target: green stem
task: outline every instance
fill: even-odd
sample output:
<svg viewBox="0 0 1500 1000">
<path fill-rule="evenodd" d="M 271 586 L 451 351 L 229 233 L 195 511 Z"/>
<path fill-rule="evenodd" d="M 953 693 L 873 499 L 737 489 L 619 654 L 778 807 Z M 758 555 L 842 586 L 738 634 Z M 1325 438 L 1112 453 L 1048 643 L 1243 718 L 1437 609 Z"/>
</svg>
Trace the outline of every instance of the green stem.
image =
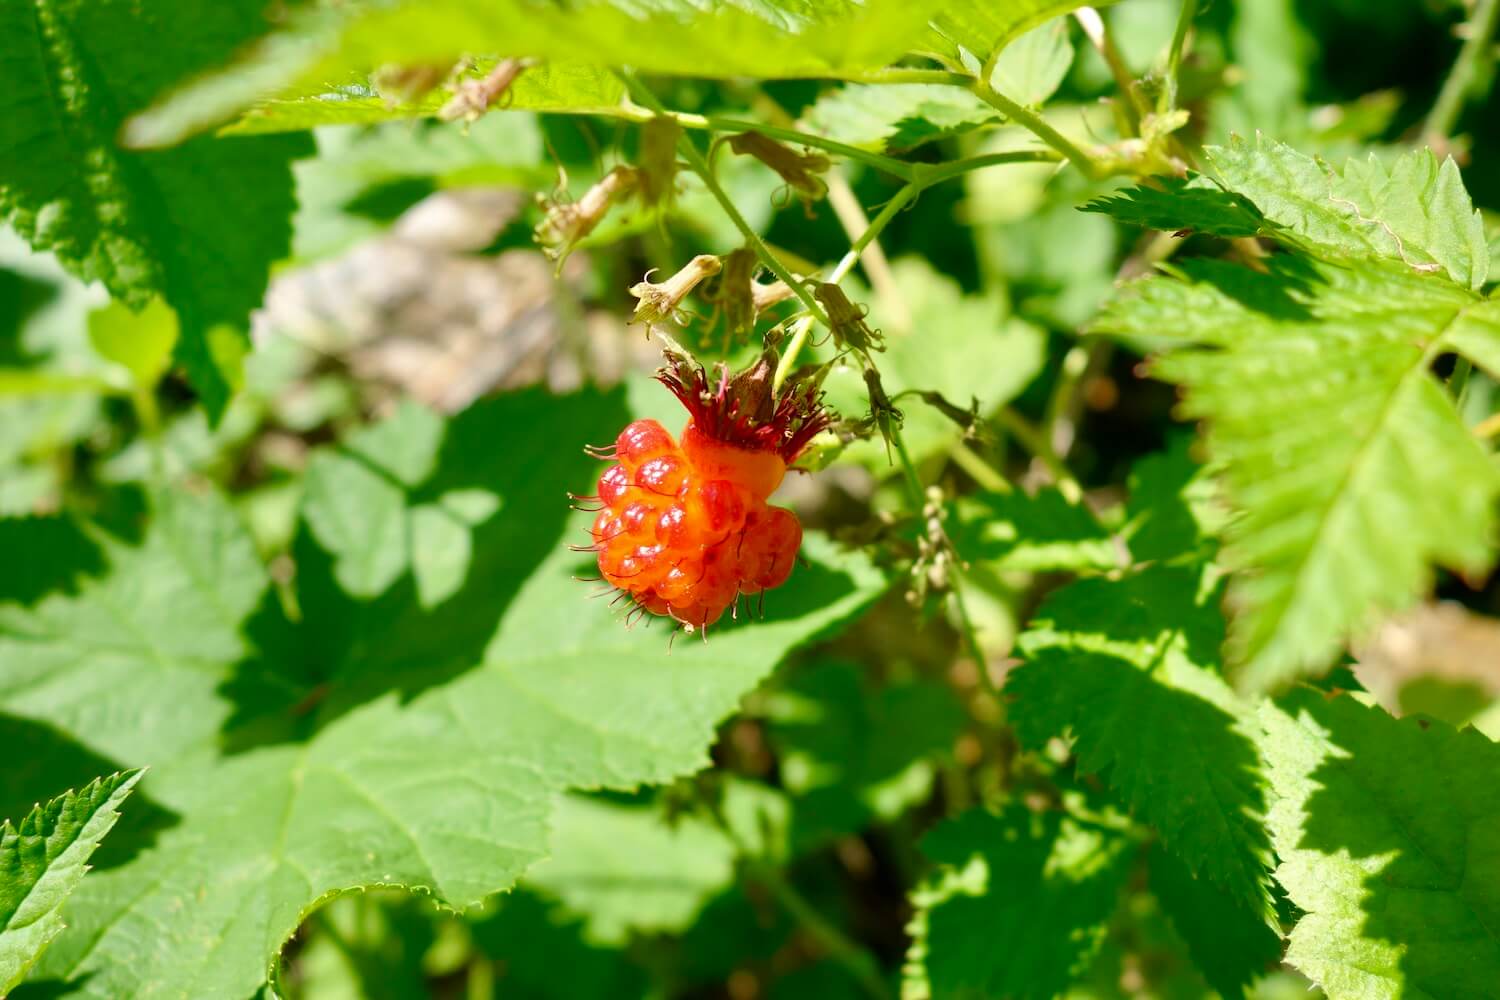
<svg viewBox="0 0 1500 1000">
<path fill-rule="evenodd" d="M 1166 84 L 1162 92 L 1159 108 L 1163 113 L 1176 108 L 1179 91 L 1179 82 L 1180 68 L 1186 42 L 1186 37 L 1198 12 L 1198 0 L 1183 0 L 1168 53 L 1166 77 Z"/>
<path fill-rule="evenodd" d="M 1140 123 L 1148 111 L 1134 83 L 1134 77 L 1120 52 L 1111 39 L 1100 15 L 1094 8 L 1085 6 L 1073 12 L 1075 20 L 1079 23 L 1089 40 L 1106 64 L 1125 102 L 1123 106 L 1124 115 L 1131 134 L 1138 135 L 1140 131 Z"/>
<path fill-rule="evenodd" d="M 1470 379 L 1473 369 L 1473 364 L 1467 357 L 1459 356 L 1449 380 L 1449 388 L 1455 402 L 1455 406 L 1461 416 L 1463 415 L 1470 385 Z"/>
<path fill-rule="evenodd" d="M 1014 492 L 1014 487 L 982 457 L 961 441 L 955 441 L 949 448 L 949 454 L 953 461 L 971 477 L 981 488 L 997 494 L 1010 494 Z"/>
<path fill-rule="evenodd" d="M 972 171 L 995 165 L 1022 163 L 1056 163 L 1064 159 L 1060 154 L 1051 150 L 1023 150 L 978 155 L 942 164 L 913 164 L 915 175 L 913 180 L 922 189 Z"/>
<path fill-rule="evenodd" d="M 811 133 L 749 121 L 709 116 L 704 121 L 709 130 L 724 132 L 755 131 L 768 137 L 824 150 L 868 165 L 906 181 L 911 181 L 914 169 L 912 164 Z"/>
<path fill-rule="evenodd" d="M 978 97 L 998 110 L 1008 118 L 1027 129 L 1070 161 L 1089 178 L 1098 178 L 1104 173 L 1090 156 L 1046 122 L 1043 118 L 997 91 L 985 80 L 969 79 L 967 83 L 968 88 Z"/>
<path fill-rule="evenodd" d="M 1482 65 L 1491 58 L 1491 40 L 1500 21 L 1500 0 L 1478 0 L 1472 16 L 1466 26 L 1466 38 L 1458 56 L 1423 127 L 1423 138 L 1430 143 L 1445 140 L 1455 126 L 1465 103 L 1470 97 Z"/>
<path fill-rule="evenodd" d="M 797 921 L 826 951 L 830 957 L 844 965 L 860 984 L 866 993 L 877 1000 L 888 1000 L 890 994 L 885 983 L 880 976 L 877 963 L 871 954 L 848 937 L 813 907 L 790 882 L 783 878 L 776 866 L 747 858 L 747 867 L 751 877 L 765 885 L 773 895 Z"/>
<path fill-rule="evenodd" d="M 883 230 L 901 209 L 919 193 L 920 187 L 914 180 L 898 190 L 875 217 L 827 277 L 828 282 L 836 284 L 848 275 L 864 250 Z M 799 321 L 793 328 L 791 336 L 773 378 L 773 391 L 778 390 L 795 367 L 798 357 L 809 339 L 814 317 L 808 316 Z M 826 317 L 817 314 L 818 320 L 828 325 Z"/>
<path fill-rule="evenodd" d="M 791 289 L 811 315 L 825 326 L 829 325 L 826 314 L 805 287 L 775 256 L 743 216 L 719 184 L 706 158 L 687 135 L 683 135 L 678 142 L 679 151 L 692 169 L 698 175 L 724 212 L 765 266 Z M 649 90 L 629 71 L 615 70 L 634 98 L 658 114 L 666 115 L 666 110 Z"/>
<path fill-rule="evenodd" d="M 1048 470 L 1063 496 L 1071 502 L 1078 502 L 1083 494 L 1081 486 L 1052 448 L 1045 435 L 1013 410 L 1006 406 L 996 416 L 1002 426 Z"/>
</svg>

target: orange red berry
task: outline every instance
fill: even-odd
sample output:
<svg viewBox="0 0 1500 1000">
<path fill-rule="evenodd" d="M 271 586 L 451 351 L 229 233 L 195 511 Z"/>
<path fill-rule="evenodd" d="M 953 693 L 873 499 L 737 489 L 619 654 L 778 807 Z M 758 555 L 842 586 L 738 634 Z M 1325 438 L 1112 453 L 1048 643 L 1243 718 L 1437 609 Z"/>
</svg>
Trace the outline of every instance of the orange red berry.
<svg viewBox="0 0 1500 1000">
<path fill-rule="evenodd" d="M 678 440 L 655 420 L 636 420 L 620 431 L 612 450 L 598 453 L 614 462 L 599 478 L 596 497 L 602 505 L 590 530 L 601 576 L 647 613 L 670 616 L 690 629 L 703 629 L 719 620 L 741 595 L 755 595 L 783 584 L 791 574 L 803 536 L 796 514 L 767 502 L 809 440 L 830 423 L 816 390 L 795 382 L 789 394 L 775 394 L 770 389 L 775 357 L 769 350 L 757 365 L 731 378 L 721 365 L 714 385 L 702 367 L 681 355 L 667 354 L 673 365 L 658 376 L 684 404 L 691 414 Z"/>
</svg>

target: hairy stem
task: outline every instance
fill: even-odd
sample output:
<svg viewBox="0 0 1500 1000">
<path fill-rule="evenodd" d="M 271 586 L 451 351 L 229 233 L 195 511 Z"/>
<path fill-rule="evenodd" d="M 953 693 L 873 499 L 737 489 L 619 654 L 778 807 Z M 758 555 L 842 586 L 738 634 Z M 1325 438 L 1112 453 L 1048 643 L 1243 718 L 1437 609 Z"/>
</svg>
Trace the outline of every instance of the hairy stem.
<svg viewBox="0 0 1500 1000">
<path fill-rule="evenodd" d="M 717 180 L 707 160 L 688 135 L 683 135 L 678 142 L 679 151 L 691 168 L 698 176 L 763 264 L 792 290 L 810 314 L 819 322 L 828 325 L 827 316 L 808 290 L 779 260 L 744 218 Z M 626 85 L 633 98 L 659 114 L 666 114 L 665 109 L 650 91 L 631 72 L 616 70 L 617 74 Z"/>
<path fill-rule="evenodd" d="M 998 110 L 1012 121 L 1028 130 L 1071 162 L 1088 177 L 1095 178 L 1102 176 L 1103 172 L 1093 158 L 1051 126 L 1040 116 L 995 90 L 986 80 L 968 79 L 967 86 L 978 97 Z"/>
<path fill-rule="evenodd" d="M 1126 121 L 1132 134 L 1139 134 L 1140 123 L 1148 110 L 1134 84 L 1134 77 L 1108 33 L 1102 18 L 1096 9 L 1086 6 L 1074 11 L 1074 18 L 1079 23 L 1089 40 L 1106 64 L 1125 102 L 1124 108 Z"/>
<path fill-rule="evenodd" d="M 1466 102 L 1472 97 L 1476 82 L 1485 66 L 1492 58 L 1492 39 L 1500 19 L 1500 0 L 1477 0 L 1473 14 L 1465 26 L 1465 41 L 1424 124 L 1423 139 L 1430 143 L 1440 143 L 1447 138 L 1456 124 Z"/>
<path fill-rule="evenodd" d="M 1179 88 L 1180 67 L 1185 48 L 1187 35 L 1198 12 L 1198 0 L 1182 0 L 1176 25 L 1168 53 L 1165 86 L 1161 92 L 1159 110 L 1164 113 L 1177 107 Z"/>
<path fill-rule="evenodd" d="M 920 189 L 913 181 L 896 192 L 851 246 L 849 250 L 829 274 L 826 281 L 836 284 L 848 275 L 864 250 L 884 229 L 900 210 L 916 196 Z M 809 316 L 798 322 L 793 328 L 792 333 L 773 380 L 773 387 L 779 389 L 794 368 L 798 357 L 809 338 L 814 316 Z M 817 314 L 818 320 L 828 325 L 826 317 Z"/>
</svg>

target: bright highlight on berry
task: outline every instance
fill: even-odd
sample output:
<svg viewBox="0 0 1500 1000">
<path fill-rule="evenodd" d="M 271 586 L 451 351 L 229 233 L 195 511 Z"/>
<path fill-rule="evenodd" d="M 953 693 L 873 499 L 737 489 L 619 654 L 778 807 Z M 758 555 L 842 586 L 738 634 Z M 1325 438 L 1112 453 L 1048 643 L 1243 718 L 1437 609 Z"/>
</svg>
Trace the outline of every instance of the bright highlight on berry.
<svg viewBox="0 0 1500 1000">
<path fill-rule="evenodd" d="M 713 381 L 703 367 L 682 351 L 670 347 L 658 377 L 682 402 L 691 414 L 678 440 L 655 420 L 636 420 L 620 432 L 612 448 L 590 451 L 614 462 L 600 477 L 595 498 L 602 505 L 591 531 L 601 576 L 643 613 L 670 616 L 689 630 L 706 629 L 739 600 L 779 586 L 790 576 L 803 536 L 796 514 L 766 502 L 809 441 L 831 423 L 814 379 L 791 379 L 779 394 L 771 390 L 777 355 L 769 348 L 753 366 L 731 377 L 724 365 L 716 366 Z"/>
</svg>

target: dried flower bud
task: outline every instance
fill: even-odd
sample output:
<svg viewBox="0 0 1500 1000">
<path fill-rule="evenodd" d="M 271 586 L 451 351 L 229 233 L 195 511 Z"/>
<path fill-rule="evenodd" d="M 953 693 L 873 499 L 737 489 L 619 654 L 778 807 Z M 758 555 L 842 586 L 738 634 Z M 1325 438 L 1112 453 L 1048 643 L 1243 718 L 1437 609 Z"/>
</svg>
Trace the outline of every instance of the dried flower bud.
<svg viewBox="0 0 1500 1000">
<path fill-rule="evenodd" d="M 660 284 L 644 281 L 630 287 L 630 293 L 639 300 L 631 322 L 642 321 L 647 324 L 648 333 L 655 322 L 670 317 L 682 324 L 678 310 L 683 299 L 705 278 L 719 273 L 722 266 L 719 258 L 712 255 L 698 255 L 668 279 Z"/>
<path fill-rule="evenodd" d="M 649 208 L 662 204 L 670 204 L 675 194 L 675 176 L 677 169 L 677 143 L 682 131 L 675 120 L 663 116 L 650 119 L 642 128 L 638 165 L 640 176 L 640 195 L 643 204 Z"/>
<path fill-rule="evenodd" d="M 814 296 L 827 313 L 832 334 L 837 345 L 863 353 L 884 350 L 884 343 L 880 332 L 872 330 L 865 321 L 866 308 L 853 304 L 838 285 L 830 283 L 821 283 L 814 289 Z"/>
<path fill-rule="evenodd" d="M 490 109 L 503 101 L 509 89 L 521 72 L 531 65 L 531 61 L 517 58 L 507 58 L 499 61 L 484 78 L 463 80 L 456 85 L 454 96 L 439 110 L 439 117 L 445 121 L 464 120 L 470 122 L 475 121 Z"/>
<path fill-rule="evenodd" d="M 721 258 L 722 271 L 712 291 L 711 299 L 722 310 L 726 335 L 731 339 L 746 335 L 753 331 L 758 312 L 754 296 L 756 285 L 754 279 L 759 263 L 754 251 L 747 247 L 742 247 Z"/>
<path fill-rule="evenodd" d="M 787 145 L 756 132 L 745 132 L 729 137 L 728 141 L 731 148 L 737 154 L 753 156 L 779 175 L 792 191 L 805 202 L 821 199 L 826 194 L 827 185 L 818 175 L 831 169 L 831 159 L 820 153 L 798 152 Z"/>
<path fill-rule="evenodd" d="M 449 62 L 410 65 L 388 64 L 380 67 L 372 75 L 371 81 L 374 88 L 381 96 L 387 106 L 392 108 L 417 102 L 444 82 L 454 71 L 458 64 Z"/>
<path fill-rule="evenodd" d="M 576 202 L 566 202 L 556 198 L 538 197 L 546 215 L 533 233 L 549 258 L 560 261 L 570 253 L 576 244 L 592 232 L 614 204 L 629 196 L 638 185 L 638 172 L 633 168 L 621 165 L 614 168 L 592 187 Z"/>
<path fill-rule="evenodd" d="M 775 305 L 792 298 L 794 294 L 792 288 L 783 281 L 777 281 L 765 284 L 756 282 L 752 284 L 752 300 L 757 314 Z"/>
</svg>

